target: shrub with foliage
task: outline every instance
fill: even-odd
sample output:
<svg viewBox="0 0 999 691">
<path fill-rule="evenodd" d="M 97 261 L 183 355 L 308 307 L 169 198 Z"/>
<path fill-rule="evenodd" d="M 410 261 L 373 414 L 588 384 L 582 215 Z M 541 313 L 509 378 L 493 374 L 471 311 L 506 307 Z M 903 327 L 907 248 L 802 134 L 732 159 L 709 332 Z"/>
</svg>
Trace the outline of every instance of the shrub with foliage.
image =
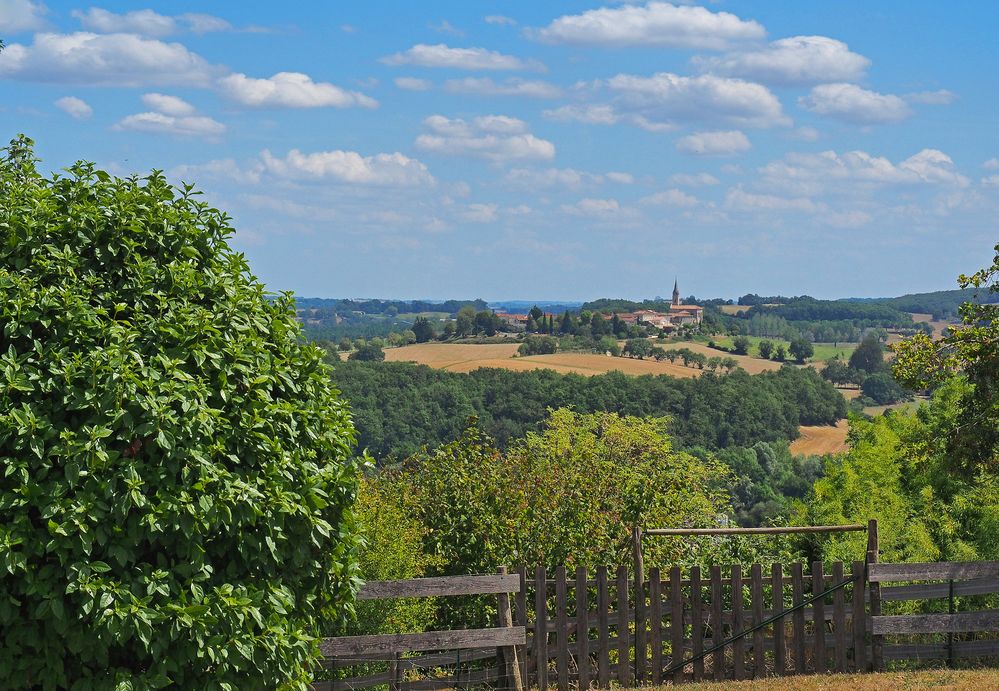
<svg viewBox="0 0 999 691">
<path fill-rule="evenodd" d="M 428 551 L 440 557 L 448 573 L 482 573 L 503 565 L 594 566 L 627 563 L 630 553 L 630 531 L 634 525 L 711 526 L 728 511 L 726 468 L 716 461 L 674 450 L 666 419 L 625 417 L 611 413 L 579 414 L 567 409 L 552 410 L 540 433 L 530 433 L 501 455 L 487 437 L 471 426 L 459 440 L 408 460 L 404 475 L 424 496 L 421 506 L 428 533 Z M 651 564 L 667 564 L 687 553 L 691 546 L 665 540 L 649 547 L 647 554 Z"/>
<path fill-rule="evenodd" d="M 159 173 L 119 180 L 87 163 L 75 164 L 66 174 L 46 178 L 37 170 L 30 140 L 21 138 L 0 153 L 0 592 L 0 688 L 135 688 L 236 689 L 305 688 L 316 654 L 319 623 L 344 614 L 356 573 L 352 512 L 358 472 L 350 450 L 354 434 L 346 407 L 331 384 L 320 350 L 302 342 L 289 295 L 272 301 L 226 241 L 232 232 L 227 216 L 199 201 L 190 187 L 175 189 Z"/>
<path fill-rule="evenodd" d="M 520 345 L 518 349 L 518 353 L 523 356 L 553 354 L 557 352 L 559 348 L 559 342 L 555 337 L 547 336 L 529 335 Z"/>
</svg>

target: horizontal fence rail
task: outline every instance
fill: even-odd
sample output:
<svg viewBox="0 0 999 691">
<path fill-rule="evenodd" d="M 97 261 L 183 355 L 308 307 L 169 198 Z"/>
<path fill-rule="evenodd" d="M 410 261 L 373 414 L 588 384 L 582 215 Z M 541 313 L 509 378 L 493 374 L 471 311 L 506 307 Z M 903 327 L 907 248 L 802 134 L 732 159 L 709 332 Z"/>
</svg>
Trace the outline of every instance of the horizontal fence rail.
<svg viewBox="0 0 999 691">
<path fill-rule="evenodd" d="M 883 614 L 879 611 L 873 616 L 871 629 L 875 644 L 883 648 L 883 659 L 888 660 L 928 661 L 944 659 L 951 664 L 958 658 L 979 658 L 999 656 L 999 641 L 994 638 L 999 632 L 999 609 L 957 612 L 958 598 L 976 598 L 999 593 L 999 562 L 940 562 L 936 563 L 870 564 L 868 576 L 871 592 L 880 592 L 880 599 L 885 602 L 905 602 L 948 599 L 948 613 Z M 993 638 L 977 639 L 974 634 L 990 633 Z M 903 585 L 883 585 L 888 583 L 899 583 Z M 943 581 L 930 584 L 924 581 Z"/>
<path fill-rule="evenodd" d="M 864 531 L 868 530 L 868 525 L 852 524 L 851 525 L 783 527 L 727 528 L 650 528 L 643 531 L 644 535 L 661 536 L 710 536 L 743 535 L 801 534 Z"/>
<path fill-rule="evenodd" d="M 434 597 L 493 595 L 497 597 L 498 627 L 410 633 L 380 634 L 326 638 L 320 642 L 320 649 L 335 678 L 313 683 L 313 691 L 342 691 L 387 685 L 390 691 L 427 691 L 459 687 L 502 686 L 522 691 L 523 685 L 516 649 L 526 643 L 526 627 L 514 624 L 509 596 L 511 592 L 519 596 L 522 590 L 522 578 L 501 568 L 497 575 L 455 576 L 368 582 L 362 585 L 357 595 L 358 600 Z M 454 673 L 416 679 L 406 677 L 419 670 L 436 669 L 454 665 Z M 361 676 L 343 678 L 335 672 L 349 667 L 367 669 Z M 413 653 L 434 653 L 416 657 Z M 474 666 L 462 671 L 462 664 Z"/>
<path fill-rule="evenodd" d="M 392 598 L 476 595 L 481 594 L 495 594 L 516 592 L 520 586 L 520 578 L 514 574 L 500 575 L 470 576 L 457 576 L 369 582 L 364 584 L 357 594 L 357 600 L 370 600 Z"/>
</svg>

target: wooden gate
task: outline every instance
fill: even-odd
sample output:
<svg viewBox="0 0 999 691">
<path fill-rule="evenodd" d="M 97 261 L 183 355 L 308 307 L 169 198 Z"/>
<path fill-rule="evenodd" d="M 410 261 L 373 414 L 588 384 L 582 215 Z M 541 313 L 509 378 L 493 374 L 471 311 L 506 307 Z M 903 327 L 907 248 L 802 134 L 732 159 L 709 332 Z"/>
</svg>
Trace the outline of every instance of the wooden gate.
<svg viewBox="0 0 999 691">
<path fill-rule="evenodd" d="M 826 570 L 820 561 L 808 568 L 802 563 L 749 566 L 745 572 L 740 565 L 664 570 L 652 567 L 637 589 L 634 576 L 623 566 L 614 573 L 601 567 L 592 575 L 578 569 L 572 578 L 560 567 L 551 576 L 541 568 L 530 574 L 521 569 L 524 584 L 516 603 L 515 621 L 526 626 L 528 639 L 521 657 L 525 682 L 540 687 L 609 688 L 612 681 L 624 686 L 718 679 L 746 679 L 774 675 L 837 671 L 866 671 L 870 658 L 864 582 L 865 562 L 859 561 L 846 567 L 839 561 Z"/>
</svg>

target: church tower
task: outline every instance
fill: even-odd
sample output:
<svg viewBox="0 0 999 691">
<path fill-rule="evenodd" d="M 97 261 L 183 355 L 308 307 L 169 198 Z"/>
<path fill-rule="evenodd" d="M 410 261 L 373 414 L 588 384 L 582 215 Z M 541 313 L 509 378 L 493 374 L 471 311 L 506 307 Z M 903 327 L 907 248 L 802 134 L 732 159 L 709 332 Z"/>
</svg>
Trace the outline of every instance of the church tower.
<svg viewBox="0 0 999 691">
<path fill-rule="evenodd" d="M 678 284 L 675 278 L 673 293 L 672 291 L 672 306 L 680 306 L 680 293 L 678 289 Z"/>
</svg>

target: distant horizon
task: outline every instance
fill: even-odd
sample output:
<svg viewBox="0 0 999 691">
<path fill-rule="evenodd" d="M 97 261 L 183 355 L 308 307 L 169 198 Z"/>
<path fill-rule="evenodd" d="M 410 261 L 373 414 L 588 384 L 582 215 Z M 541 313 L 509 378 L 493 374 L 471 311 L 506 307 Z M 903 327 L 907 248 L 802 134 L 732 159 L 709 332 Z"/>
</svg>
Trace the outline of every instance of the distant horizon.
<svg viewBox="0 0 999 691">
<path fill-rule="evenodd" d="M 481 300 L 491 305 L 500 304 L 525 303 L 579 305 L 601 299 L 618 299 L 639 302 L 647 300 L 669 300 L 669 297 L 661 294 L 647 297 L 631 297 L 619 295 L 604 295 L 584 299 L 512 298 L 492 299 L 478 296 L 470 297 L 449 296 L 444 298 L 434 297 L 371 297 L 301 295 L 294 293 L 295 298 L 304 299 L 374 301 L 372 300 L 441 303 L 453 300 Z M 955 283 L 954 287 L 935 290 L 921 290 L 893 295 L 862 296 L 858 295 L 834 297 L 825 297 L 805 292 L 772 292 L 747 291 L 735 296 L 701 295 L 681 290 L 685 297 L 692 295 L 703 300 L 722 299 L 736 301 L 741 297 L 749 294 L 766 295 L 781 295 L 787 297 L 809 296 L 821 300 L 872 300 L 891 299 L 907 295 L 915 295 L 948 291 L 961 289 Z"/>
</svg>

